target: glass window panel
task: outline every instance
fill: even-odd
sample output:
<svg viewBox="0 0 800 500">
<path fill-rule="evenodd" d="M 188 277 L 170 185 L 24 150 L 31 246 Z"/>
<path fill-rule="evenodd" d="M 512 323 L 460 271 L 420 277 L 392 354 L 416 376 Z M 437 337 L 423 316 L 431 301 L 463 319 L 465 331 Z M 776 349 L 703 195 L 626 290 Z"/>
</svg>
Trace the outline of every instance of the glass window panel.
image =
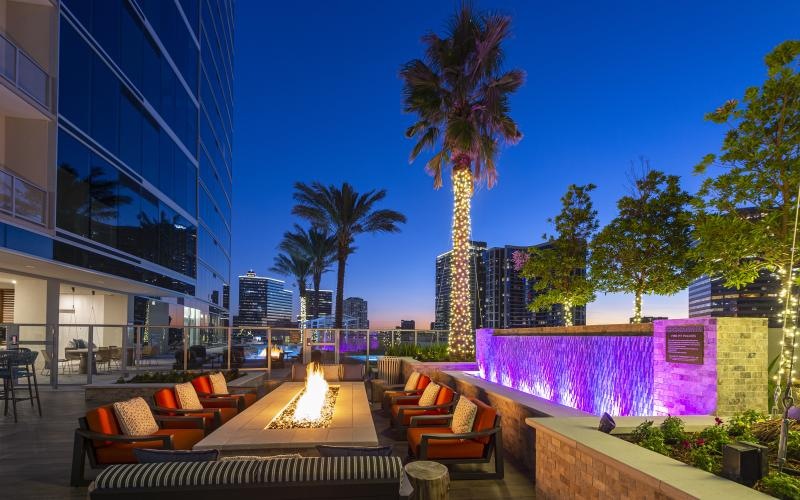
<svg viewBox="0 0 800 500">
<path fill-rule="evenodd" d="M 91 238 L 96 241 L 111 246 L 116 246 L 117 242 L 116 228 L 120 201 L 118 189 L 119 173 L 115 167 L 97 155 L 91 154 L 90 186 L 91 208 Z"/>
<path fill-rule="evenodd" d="M 130 7 L 126 6 L 123 10 L 121 16 L 122 46 L 121 57 L 118 62 L 127 76 L 138 89 L 142 90 L 143 59 L 143 51 L 145 43 L 143 31 Z"/>
<path fill-rule="evenodd" d="M 92 0 L 62 0 L 62 4 L 65 4 L 68 8 L 86 28 L 91 27 L 91 22 Z"/>
<path fill-rule="evenodd" d="M 114 155 L 118 154 L 119 96 L 120 84 L 118 80 L 105 63 L 95 56 L 92 63 L 91 136 Z"/>
<path fill-rule="evenodd" d="M 143 112 L 134 98 L 127 90 L 123 90 L 120 95 L 120 103 L 119 142 L 120 146 L 119 151 L 119 156 L 130 168 L 139 173 L 142 173 L 142 157 L 143 153 L 142 142 L 142 130 Z"/>
<path fill-rule="evenodd" d="M 0 209 L 9 213 L 13 211 L 13 179 L 12 175 L 4 171 L 0 171 Z"/>
<path fill-rule="evenodd" d="M 160 223 L 159 204 L 157 199 L 149 193 L 142 189 L 141 194 L 139 219 L 141 231 L 142 245 L 142 257 L 152 262 L 159 263 L 159 233 Z"/>
<path fill-rule="evenodd" d="M 91 32 L 93 36 L 112 59 L 119 63 L 120 59 L 120 19 L 122 12 L 122 0 L 94 0 L 92 8 L 92 21 Z"/>
<path fill-rule="evenodd" d="M 142 248 L 146 243 L 143 241 L 140 221 L 141 205 L 140 187 L 138 183 L 126 175 L 121 174 L 119 179 L 117 237 L 118 241 L 117 248 L 121 250 L 137 256 L 143 256 L 143 252 Z"/>
<path fill-rule="evenodd" d="M 79 142 L 70 135 L 59 130 L 58 145 L 58 165 L 57 214 L 56 223 L 59 228 L 84 237 L 90 237 L 90 203 L 89 151 Z"/>
<path fill-rule="evenodd" d="M 142 168 L 141 172 L 145 179 L 155 186 L 157 186 L 159 181 L 159 126 L 146 115 L 142 118 Z"/>
<path fill-rule="evenodd" d="M 16 179 L 14 183 L 15 209 L 16 216 L 38 224 L 44 224 L 45 220 L 45 201 L 46 195 L 45 191 L 21 179 Z"/>
<path fill-rule="evenodd" d="M 62 20 L 60 51 L 61 67 L 70 69 L 61 71 L 59 81 L 59 112 L 83 131 L 89 131 L 92 56 L 88 46 L 69 23 Z"/>
</svg>

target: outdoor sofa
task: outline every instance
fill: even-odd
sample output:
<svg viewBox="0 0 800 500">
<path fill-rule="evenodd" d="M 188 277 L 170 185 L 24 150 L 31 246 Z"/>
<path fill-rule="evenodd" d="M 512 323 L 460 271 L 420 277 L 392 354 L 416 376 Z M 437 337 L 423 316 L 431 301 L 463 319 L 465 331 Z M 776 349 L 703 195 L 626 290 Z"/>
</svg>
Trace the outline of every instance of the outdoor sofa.
<svg viewBox="0 0 800 500">
<path fill-rule="evenodd" d="M 398 499 L 403 468 L 400 457 L 358 456 L 342 457 L 308 457 L 268 459 L 230 460 L 207 462 L 180 462 L 116 465 L 104 469 L 89 487 L 89 499 L 96 499 L 201 500 L 205 499 L 234 498 L 238 500 L 291 499 Z"/>
</svg>

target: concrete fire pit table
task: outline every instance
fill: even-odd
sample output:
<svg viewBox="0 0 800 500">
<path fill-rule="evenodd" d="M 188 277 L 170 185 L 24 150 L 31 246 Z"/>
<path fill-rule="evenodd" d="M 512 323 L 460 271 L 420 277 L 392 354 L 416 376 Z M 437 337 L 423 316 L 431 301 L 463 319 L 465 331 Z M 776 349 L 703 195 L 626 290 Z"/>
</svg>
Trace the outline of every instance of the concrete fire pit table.
<svg viewBox="0 0 800 500">
<path fill-rule="evenodd" d="M 320 444 L 344 446 L 378 446 L 378 441 L 364 384 L 360 382 L 332 382 L 330 387 L 338 387 L 333 417 L 327 427 L 315 428 L 268 429 L 270 422 L 283 411 L 304 388 L 304 382 L 288 382 L 281 385 L 195 445 L 194 450 L 218 449 L 223 455 L 259 454 L 264 455 L 294 451 L 301 452 Z"/>
</svg>

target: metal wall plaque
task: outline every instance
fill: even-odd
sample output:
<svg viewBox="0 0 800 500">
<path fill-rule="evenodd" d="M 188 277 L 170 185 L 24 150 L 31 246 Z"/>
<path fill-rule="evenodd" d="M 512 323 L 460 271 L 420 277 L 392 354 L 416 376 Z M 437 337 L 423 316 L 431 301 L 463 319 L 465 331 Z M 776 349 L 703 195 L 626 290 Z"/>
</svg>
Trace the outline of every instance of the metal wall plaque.
<svg viewBox="0 0 800 500">
<path fill-rule="evenodd" d="M 693 364 L 700 365 L 704 364 L 704 325 L 688 325 L 684 326 L 666 326 L 666 361 L 672 363 Z"/>
</svg>

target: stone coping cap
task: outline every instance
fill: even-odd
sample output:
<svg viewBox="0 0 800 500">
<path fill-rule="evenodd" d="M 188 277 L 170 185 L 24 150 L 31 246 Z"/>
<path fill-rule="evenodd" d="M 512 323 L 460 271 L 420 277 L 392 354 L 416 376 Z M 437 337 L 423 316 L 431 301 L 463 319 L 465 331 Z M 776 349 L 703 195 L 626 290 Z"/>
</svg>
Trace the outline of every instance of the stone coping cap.
<svg viewBox="0 0 800 500">
<path fill-rule="evenodd" d="M 498 336 L 551 336 L 555 335 L 560 336 L 652 336 L 654 327 L 653 323 L 642 323 L 640 324 L 620 324 L 598 325 L 585 325 L 566 327 L 546 327 L 524 328 L 498 329 L 486 329 L 493 330 L 493 335 Z"/>
<path fill-rule="evenodd" d="M 617 437 L 597 431 L 599 417 L 591 418 L 528 418 L 525 423 L 539 432 L 549 433 L 577 448 L 584 453 L 618 464 L 625 472 L 650 484 L 656 483 L 660 491 L 671 497 L 676 490 L 696 498 L 728 500 L 732 498 L 741 499 L 765 499 L 771 497 L 755 490 L 646 449 Z M 646 420 L 663 421 L 664 417 L 614 417 L 622 433 Z M 689 430 L 705 427 L 714 424 L 714 416 L 682 416 Z"/>
<path fill-rule="evenodd" d="M 577 409 L 561 405 L 539 397 L 483 379 L 474 375 L 458 371 L 444 371 L 445 374 L 457 380 L 462 380 L 488 392 L 506 398 L 532 410 L 536 413 L 552 417 L 588 417 L 590 414 Z"/>
</svg>

